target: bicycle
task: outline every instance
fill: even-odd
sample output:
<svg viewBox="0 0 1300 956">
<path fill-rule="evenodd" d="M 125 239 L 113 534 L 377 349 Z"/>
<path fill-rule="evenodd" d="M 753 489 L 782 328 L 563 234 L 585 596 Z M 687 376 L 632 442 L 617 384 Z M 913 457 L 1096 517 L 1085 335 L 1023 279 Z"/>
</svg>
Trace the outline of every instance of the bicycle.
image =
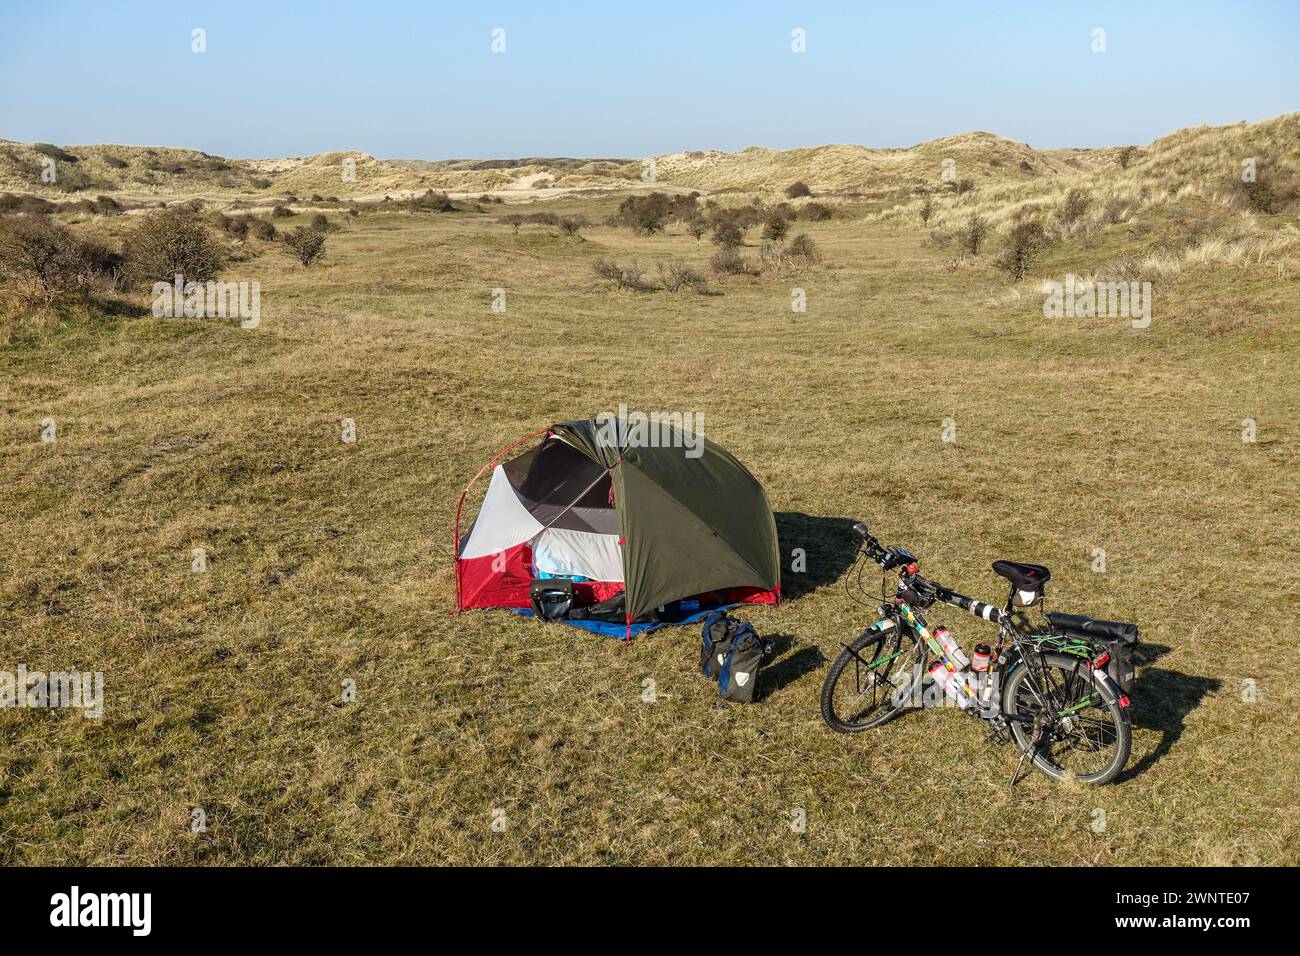
<svg viewBox="0 0 1300 956">
<path fill-rule="evenodd" d="M 1015 786 L 1026 758 L 1039 771 L 1056 780 L 1072 777 L 1082 783 L 1098 785 L 1113 781 L 1128 760 L 1131 745 L 1130 690 L 1133 675 L 1132 650 L 1139 638 L 1136 625 L 1075 615 L 1047 613 L 1049 628 L 1042 634 L 1023 629 L 1014 622 L 1015 610 L 1041 605 L 1050 571 L 1044 566 L 997 560 L 992 569 L 1011 583 L 1007 604 L 999 607 L 961 595 L 919 574 L 918 559 L 903 547 L 883 547 L 863 523 L 852 527 L 859 546 L 845 588 L 856 567 L 858 588 L 866 595 L 861 578 L 870 561 L 882 568 L 880 618 L 849 644 L 832 664 L 821 690 L 822 717 L 833 730 L 847 734 L 881 726 L 907 709 L 949 702 L 985 720 L 995 743 L 1014 742 L 1022 755 L 1010 782 Z M 996 645 L 971 661 L 944 627 L 931 631 L 923 612 L 937 601 L 964 610 L 997 627 Z M 891 598 L 885 594 L 890 571 L 898 572 L 898 586 Z M 985 656 L 986 668 L 971 670 Z"/>
</svg>

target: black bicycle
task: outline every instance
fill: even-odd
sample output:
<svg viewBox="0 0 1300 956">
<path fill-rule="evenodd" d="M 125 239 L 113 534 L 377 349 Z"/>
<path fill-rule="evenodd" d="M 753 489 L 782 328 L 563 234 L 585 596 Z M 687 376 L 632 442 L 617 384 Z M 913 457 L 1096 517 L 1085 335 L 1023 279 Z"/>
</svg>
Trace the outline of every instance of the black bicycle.
<svg viewBox="0 0 1300 956">
<path fill-rule="evenodd" d="M 862 575 L 869 561 L 879 565 L 883 574 L 879 619 L 844 649 L 831 666 L 822 689 L 821 709 L 829 727 L 844 734 L 879 727 L 905 710 L 929 706 L 954 706 L 985 720 L 996 743 L 1014 742 L 1022 754 L 1011 783 L 1017 782 L 1025 759 L 1049 777 L 1099 785 L 1110 782 L 1122 771 L 1131 750 L 1131 726 L 1128 695 L 1133 679 L 1133 649 L 1139 639 L 1136 625 L 1050 612 L 1041 633 L 1014 621 L 1018 611 L 1041 607 L 1050 571 L 1041 565 L 994 561 L 993 570 L 1010 582 L 1011 592 L 1003 608 L 958 594 L 919 574 L 917 558 L 902 547 L 883 547 L 861 522 L 853 527 L 859 544 L 853 579 L 863 594 Z M 966 611 L 997 626 L 996 645 L 976 645 L 971 658 L 944 627 L 931 631 L 923 612 L 937 601 Z M 891 570 L 898 575 L 896 591 L 889 597 L 886 585 Z"/>
</svg>

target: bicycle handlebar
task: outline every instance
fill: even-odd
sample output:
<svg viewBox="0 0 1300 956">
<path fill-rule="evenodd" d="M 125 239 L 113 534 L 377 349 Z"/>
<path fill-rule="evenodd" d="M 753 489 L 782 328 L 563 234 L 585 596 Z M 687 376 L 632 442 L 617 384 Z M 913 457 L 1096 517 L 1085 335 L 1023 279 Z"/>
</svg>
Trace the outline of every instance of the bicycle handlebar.
<svg viewBox="0 0 1300 956">
<path fill-rule="evenodd" d="M 958 608 L 989 622 L 1000 623 L 1005 615 L 1003 610 L 993 605 L 962 595 L 923 577 L 915 571 L 914 564 L 908 564 L 907 569 L 900 573 L 901 584 L 925 597 L 929 597 Z M 866 556 L 880 565 L 886 572 L 905 563 L 894 550 L 883 547 L 864 524 L 856 523 L 853 527 L 853 532 L 862 542 L 860 549 Z"/>
</svg>

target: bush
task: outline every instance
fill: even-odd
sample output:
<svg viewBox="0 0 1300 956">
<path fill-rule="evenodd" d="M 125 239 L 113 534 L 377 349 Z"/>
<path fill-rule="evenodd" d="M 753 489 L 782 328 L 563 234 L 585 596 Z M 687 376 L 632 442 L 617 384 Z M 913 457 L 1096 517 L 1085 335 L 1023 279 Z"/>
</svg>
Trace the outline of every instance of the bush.
<svg viewBox="0 0 1300 956">
<path fill-rule="evenodd" d="M 304 267 L 309 267 L 320 260 L 324 255 L 326 240 L 326 235 L 316 230 L 300 226 L 283 235 L 283 241 L 292 253 Z"/>
<path fill-rule="evenodd" d="M 700 294 L 705 294 L 708 290 L 708 285 L 705 276 L 686 263 L 666 263 L 660 262 L 657 267 L 661 282 L 666 290 L 674 293 L 684 288 L 688 288 Z"/>
<path fill-rule="evenodd" d="M 284 218 L 292 216 L 293 212 L 286 206 L 282 204 L 275 204 L 271 211 L 271 216 L 274 218 Z"/>
<path fill-rule="evenodd" d="M 203 223 L 191 213 L 183 209 L 168 208 L 144 215 L 124 243 L 126 271 L 131 281 L 145 285 L 161 282 L 172 282 L 177 274 L 181 274 L 186 282 L 207 282 L 216 278 L 224 265 L 221 250 Z"/>
<path fill-rule="evenodd" d="M 331 222 L 324 213 L 318 212 L 310 216 L 309 228 L 317 232 L 326 233 L 337 231 L 339 227 Z"/>
<path fill-rule="evenodd" d="M 250 185 L 257 189 L 263 190 L 271 187 L 273 182 L 269 179 L 261 177 L 255 177 L 250 180 Z"/>
<path fill-rule="evenodd" d="M 669 219 L 676 216 L 680 208 L 675 200 L 667 194 L 658 192 L 643 196 L 629 196 L 619 205 L 616 218 L 618 222 L 631 228 L 636 232 L 652 235 L 662 230 Z"/>
<path fill-rule="evenodd" d="M 927 192 L 923 197 L 919 210 L 919 216 L 923 226 L 927 225 L 932 217 L 935 210 L 933 199 L 931 195 Z"/>
<path fill-rule="evenodd" d="M 1010 274 L 1013 281 L 1020 281 L 1025 278 L 1032 263 L 1047 243 L 1047 238 L 1042 226 L 1037 221 L 1023 221 L 1014 226 L 1008 235 L 1007 245 L 994 260 L 994 265 Z"/>
<path fill-rule="evenodd" d="M 56 160 L 62 163 L 75 164 L 79 162 L 79 157 L 60 148 L 51 144 L 45 143 L 34 143 L 31 148 L 37 153 Z"/>
<path fill-rule="evenodd" d="M 975 188 L 975 183 L 970 178 L 964 178 L 955 183 L 954 188 L 959 195 L 967 193 L 971 191 Z"/>
<path fill-rule="evenodd" d="M 104 158 L 105 163 L 111 168 L 118 169 L 123 169 L 128 168 L 129 163 L 117 157 L 110 155 L 106 155 Z"/>
<path fill-rule="evenodd" d="M 712 235 L 712 241 L 725 249 L 734 249 L 742 244 L 744 240 L 744 232 L 740 225 L 734 220 L 729 218 L 725 218 L 715 222 Z"/>
<path fill-rule="evenodd" d="M 765 223 L 762 236 L 766 240 L 778 242 L 782 241 L 786 235 L 789 229 L 789 222 L 782 216 L 775 213 L 769 217 Z"/>
<path fill-rule="evenodd" d="M 1070 190 L 1058 211 L 1058 217 L 1063 225 L 1070 226 L 1081 218 L 1091 206 L 1092 201 L 1090 196 L 1083 189 L 1075 187 Z"/>
<path fill-rule="evenodd" d="M 1241 190 L 1248 208 L 1256 212 L 1271 214 L 1275 211 L 1276 203 L 1276 195 L 1269 184 L 1260 179 L 1254 181 L 1241 183 Z"/>
<path fill-rule="evenodd" d="M 811 265 L 819 264 L 822 260 L 820 251 L 813 240 L 806 234 L 798 234 L 789 244 L 787 251 L 791 257 Z"/>
<path fill-rule="evenodd" d="M 270 221 L 258 218 L 253 218 L 249 220 L 248 227 L 249 233 L 255 238 L 262 240 L 272 241 L 278 238 L 278 231 L 274 225 Z"/>
<path fill-rule="evenodd" d="M 801 213 L 802 218 L 811 221 L 829 221 L 832 217 L 832 209 L 824 204 L 815 202 L 808 204 L 802 208 Z"/>
<path fill-rule="evenodd" d="M 729 246 L 725 246 L 713 254 L 709 263 L 712 270 L 717 274 L 744 275 L 754 274 L 755 272 L 750 262 L 737 252 L 736 248 Z"/>
<path fill-rule="evenodd" d="M 113 216 L 122 214 L 123 206 L 111 197 L 104 195 L 99 195 L 90 205 L 91 210 L 97 214 Z"/>
<path fill-rule="evenodd" d="M 961 246 L 971 255 L 978 255 L 981 246 L 987 234 L 987 223 L 977 215 L 973 215 L 957 232 L 957 239 Z"/>
<path fill-rule="evenodd" d="M 1136 146 L 1129 145 L 1121 149 L 1117 156 L 1117 162 L 1121 169 L 1127 169 L 1136 157 L 1138 151 Z"/>
<path fill-rule="evenodd" d="M 685 229 L 687 233 L 696 239 L 698 246 L 704 234 L 709 231 L 709 223 L 703 217 L 696 215 L 686 221 L 685 225 Z"/>
<path fill-rule="evenodd" d="M 0 197 L 0 214 L 51 214 L 59 210 L 59 205 L 39 197 L 28 195 L 17 195 L 10 193 L 2 193 Z"/>
<path fill-rule="evenodd" d="M 593 265 L 593 271 L 597 277 L 611 282 L 616 289 L 626 289 L 634 291 L 649 291 L 650 287 L 643 280 L 644 270 L 635 260 L 627 265 L 620 265 L 612 260 L 606 259 L 599 259 Z"/>
<path fill-rule="evenodd" d="M 9 294 L 24 304 L 47 306 L 86 295 L 95 279 L 95 270 L 86 249 L 66 227 L 44 216 L 23 215 L 0 220 L 0 283 Z"/>
<path fill-rule="evenodd" d="M 802 181 L 798 181 L 789 186 L 785 191 L 785 195 L 791 199 L 810 197 L 814 194 L 809 186 Z"/>
<path fill-rule="evenodd" d="M 561 217 L 558 222 L 559 229 L 566 235 L 571 236 L 577 236 L 582 228 L 584 228 L 589 224 L 587 218 L 581 215 Z"/>
<path fill-rule="evenodd" d="M 405 206 L 410 212 L 450 212 L 457 211 L 457 208 L 446 193 L 430 189 L 420 196 L 412 198 L 406 201 Z"/>
</svg>

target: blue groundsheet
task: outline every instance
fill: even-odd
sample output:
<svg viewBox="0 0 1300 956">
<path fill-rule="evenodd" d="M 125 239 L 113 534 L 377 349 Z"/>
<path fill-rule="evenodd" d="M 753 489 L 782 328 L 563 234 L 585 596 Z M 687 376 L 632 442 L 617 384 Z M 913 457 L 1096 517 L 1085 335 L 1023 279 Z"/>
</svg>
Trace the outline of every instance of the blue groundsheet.
<svg viewBox="0 0 1300 956">
<path fill-rule="evenodd" d="M 667 625 L 680 625 L 698 622 L 714 610 L 731 608 L 737 606 L 736 602 L 726 604 L 703 602 L 696 600 L 683 600 L 680 606 L 678 619 L 671 621 L 636 623 L 630 624 L 630 633 L 634 636 L 650 632 Z M 587 620 L 566 619 L 560 622 L 577 628 L 614 638 L 626 638 L 629 633 L 629 626 L 624 623 L 615 623 Z M 511 612 L 529 617 L 533 616 L 532 608 L 508 608 Z"/>
</svg>

